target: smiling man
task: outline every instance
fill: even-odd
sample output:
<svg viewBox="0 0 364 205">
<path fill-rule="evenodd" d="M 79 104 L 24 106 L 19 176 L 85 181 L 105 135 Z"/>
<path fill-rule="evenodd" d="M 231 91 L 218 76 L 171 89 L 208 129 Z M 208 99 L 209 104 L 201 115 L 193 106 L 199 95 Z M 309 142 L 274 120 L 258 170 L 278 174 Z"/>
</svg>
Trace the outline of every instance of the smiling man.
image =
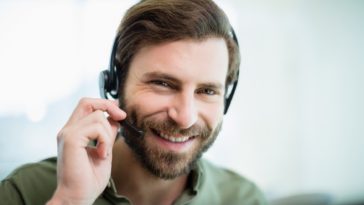
<svg viewBox="0 0 364 205">
<path fill-rule="evenodd" d="M 110 68 L 101 73 L 101 91 L 103 96 L 113 96 L 119 100 L 96 99 L 86 98 L 82 99 L 57 137 L 58 147 L 58 156 L 35 164 L 26 165 L 16 170 L 8 177 L 2 181 L 0 188 L 0 198 L 8 204 L 93 204 L 156 204 L 160 205 L 181 204 L 249 204 L 265 204 L 264 196 L 252 182 L 233 172 L 216 166 L 200 157 L 213 144 L 220 131 L 224 114 L 227 110 L 232 96 L 227 92 L 229 86 L 236 85 L 239 62 L 239 48 L 232 29 L 227 18 L 214 2 L 207 0 L 146 0 L 138 3 L 128 10 L 118 30 L 112 54 Z M 97 142 L 95 147 L 89 146 L 92 141 Z"/>
<path fill-rule="evenodd" d="M 142 161 L 144 166 L 154 174 L 162 178 L 171 179 L 188 173 L 198 158 L 214 141 L 221 127 L 223 108 L 223 97 L 228 65 L 228 52 L 224 39 L 212 37 L 200 41 L 187 39 L 164 43 L 159 45 L 145 47 L 139 50 L 130 66 L 130 70 L 125 84 L 124 95 L 125 109 L 131 116 L 132 120 L 145 131 L 145 137 L 137 138 L 127 133 L 124 136 L 126 142 Z"/>
</svg>

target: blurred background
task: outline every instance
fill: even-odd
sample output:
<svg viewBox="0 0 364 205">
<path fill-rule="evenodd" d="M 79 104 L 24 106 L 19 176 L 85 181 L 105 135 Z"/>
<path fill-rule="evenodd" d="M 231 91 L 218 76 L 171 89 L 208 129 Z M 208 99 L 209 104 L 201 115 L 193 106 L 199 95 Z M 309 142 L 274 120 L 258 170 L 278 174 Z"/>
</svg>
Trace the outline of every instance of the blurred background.
<svg viewBox="0 0 364 205">
<path fill-rule="evenodd" d="M 242 54 L 242 62 L 238 89 L 224 123 L 223 130 L 216 143 L 205 156 L 217 164 L 233 169 L 256 182 L 262 189 L 273 204 L 289 204 L 291 200 L 306 200 L 326 201 L 332 204 L 364 204 L 364 13 L 364 1 L 356 0 L 327 1 L 305 0 L 221 0 L 217 2 L 227 13 L 239 38 Z M 131 0 L 67 0 L 57 1 L 35 0 L 0 0 L 0 180 L 18 166 L 25 163 L 38 161 L 47 157 L 56 155 L 56 136 L 82 96 L 98 97 L 98 73 L 107 68 L 111 47 L 116 29 L 126 9 L 136 2 Z"/>
</svg>

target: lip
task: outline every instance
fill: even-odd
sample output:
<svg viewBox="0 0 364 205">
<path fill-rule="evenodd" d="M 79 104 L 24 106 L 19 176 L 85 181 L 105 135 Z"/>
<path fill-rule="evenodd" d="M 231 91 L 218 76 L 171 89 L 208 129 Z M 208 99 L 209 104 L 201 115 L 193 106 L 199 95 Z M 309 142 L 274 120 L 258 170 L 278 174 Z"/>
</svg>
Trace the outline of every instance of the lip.
<svg viewBox="0 0 364 205">
<path fill-rule="evenodd" d="M 158 135 L 156 131 L 154 130 L 149 130 L 148 134 L 150 134 L 153 138 L 153 139 L 160 147 L 171 151 L 178 152 L 185 152 L 189 150 L 193 145 L 193 141 L 194 142 L 196 138 L 195 136 L 191 137 L 186 141 L 182 142 L 173 142 L 165 139 Z"/>
</svg>

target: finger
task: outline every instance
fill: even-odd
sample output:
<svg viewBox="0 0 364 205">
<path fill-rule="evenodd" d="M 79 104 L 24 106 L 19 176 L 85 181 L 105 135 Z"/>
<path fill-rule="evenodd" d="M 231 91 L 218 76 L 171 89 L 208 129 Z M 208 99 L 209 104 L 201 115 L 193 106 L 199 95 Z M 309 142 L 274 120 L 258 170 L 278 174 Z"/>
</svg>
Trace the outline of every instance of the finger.
<svg viewBox="0 0 364 205">
<path fill-rule="evenodd" d="M 101 155 L 99 153 L 97 148 L 91 147 L 86 147 L 87 152 L 89 156 L 93 159 L 102 158 L 100 159 L 105 159 L 110 157 L 112 156 L 111 152 L 108 156 L 107 154 L 107 157 L 100 157 Z"/>
<path fill-rule="evenodd" d="M 111 142 L 114 142 L 116 137 L 117 137 L 118 130 L 120 129 L 120 123 L 116 121 L 115 121 L 109 117 L 107 119 L 104 115 L 102 111 L 95 111 L 88 116 L 81 120 L 78 124 L 79 127 L 95 126 L 95 123 L 99 124 L 105 127 L 110 137 Z"/>
<path fill-rule="evenodd" d="M 114 132 L 112 127 L 110 123 L 102 111 L 98 110 L 94 112 L 85 117 L 78 122 L 77 121 L 77 126 L 79 127 L 83 127 L 94 126 L 94 124 L 99 124 L 105 128 L 110 136 L 115 136 L 116 134 L 116 132 Z"/>
<path fill-rule="evenodd" d="M 110 120 L 107 119 L 102 111 L 97 110 L 77 122 L 64 127 L 61 131 L 62 137 L 57 135 L 57 139 L 60 143 L 60 140 L 69 145 L 74 145 L 79 147 L 86 148 L 90 145 L 90 141 L 97 141 L 95 153 L 98 153 L 99 157 L 104 158 L 111 152 L 117 133 L 119 127 L 119 123 L 115 122 L 109 117 Z"/>
<path fill-rule="evenodd" d="M 114 138 L 110 135 L 110 131 L 105 126 L 100 123 L 92 123 L 85 126 L 79 123 L 79 124 L 71 126 L 64 127 L 59 133 L 57 136 L 57 142 L 58 146 L 65 148 L 65 147 L 69 147 L 84 148 L 88 146 L 90 141 L 95 140 L 99 143 L 103 143 L 112 145 L 110 143 L 112 138 Z"/>
<path fill-rule="evenodd" d="M 124 119 L 126 117 L 126 113 L 118 107 L 117 102 L 115 101 L 103 99 L 91 98 L 82 98 L 71 116 L 68 122 L 68 124 L 75 122 L 86 116 L 91 113 L 97 110 L 100 110 L 108 113 L 110 117 L 116 121 Z"/>
<path fill-rule="evenodd" d="M 106 127 L 99 123 L 94 123 L 87 127 L 83 127 L 78 131 L 80 132 L 75 132 L 76 134 L 72 136 L 68 137 L 68 140 L 76 141 L 80 142 L 82 147 L 86 148 L 91 140 L 96 140 L 97 142 L 96 148 L 99 155 L 99 157 L 104 158 L 111 152 L 113 144 L 113 139 L 116 137 L 110 135 L 109 132 Z M 80 138 L 82 139 L 77 139 L 77 136 L 84 136 Z"/>
</svg>

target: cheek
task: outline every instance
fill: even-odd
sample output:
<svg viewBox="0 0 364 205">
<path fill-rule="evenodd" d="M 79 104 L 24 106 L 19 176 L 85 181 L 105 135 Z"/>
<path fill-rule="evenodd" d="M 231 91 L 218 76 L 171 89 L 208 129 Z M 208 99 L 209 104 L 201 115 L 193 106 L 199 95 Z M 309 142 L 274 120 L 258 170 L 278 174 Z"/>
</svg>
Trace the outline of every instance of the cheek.
<svg viewBox="0 0 364 205">
<path fill-rule="evenodd" d="M 148 94 L 144 93 L 142 94 L 135 94 L 132 99 L 127 100 L 127 110 L 131 110 L 131 109 L 135 110 L 138 115 L 138 117 L 144 118 L 144 117 L 161 113 L 167 113 L 165 112 L 167 109 L 171 99 L 165 96 L 157 96 L 153 94 L 149 93 Z"/>
<path fill-rule="evenodd" d="M 223 104 L 218 104 L 206 105 L 205 103 L 205 105 L 201 107 L 200 116 L 205 123 L 211 128 L 214 129 L 216 128 L 223 117 Z"/>
</svg>

